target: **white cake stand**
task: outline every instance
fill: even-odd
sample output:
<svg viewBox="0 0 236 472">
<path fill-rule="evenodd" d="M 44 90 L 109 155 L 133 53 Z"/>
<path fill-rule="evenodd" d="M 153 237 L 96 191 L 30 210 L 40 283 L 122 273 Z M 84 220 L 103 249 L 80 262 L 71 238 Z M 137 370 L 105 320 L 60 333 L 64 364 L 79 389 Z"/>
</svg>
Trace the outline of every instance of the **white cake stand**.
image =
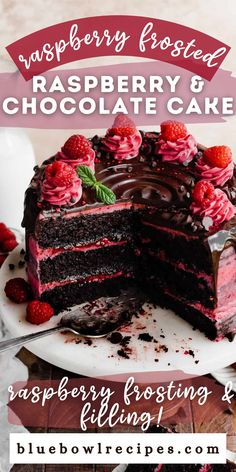
<svg viewBox="0 0 236 472">
<path fill-rule="evenodd" d="M 138 318 L 134 318 L 132 326 L 120 329 L 122 335 L 131 336 L 129 345 L 130 351 L 128 360 L 122 357 L 116 352 L 122 349 L 120 345 L 112 344 L 105 338 L 93 341 L 91 345 L 82 339 L 70 334 L 55 334 L 27 344 L 27 348 L 41 358 L 63 369 L 79 374 L 96 377 L 116 376 L 118 380 L 124 380 L 130 372 L 139 375 L 139 381 L 152 382 L 174 379 L 180 379 L 202 375 L 218 370 L 236 361 L 236 338 L 232 343 L 225 339 L 219 342 L 210 341 L 204 334 L 197 330 L 193 330 L 192 326 L 177 316 L 170 310 L 145 306 L 145 313 Z M 9 256 L 3 265 L 0 272 L 0 308 L 2 319 L 13 337 L 27 334 L 54 326 L 58 323 L 59 318 L 55 316 L 48 322 L 39 326 L 32 325 L 25 320 L 26 304 L 16 305 L 6 298 L 4 291 L 5 284 L 11 277 L 26 277 L 26 268 L 18 268 L 18 261 L 24 257 L 19 254 L 23 246 L 18 246 Z M 140 333 L 149 333 L 154 339 L 150 342 L 139 340 Z M 12 271 L 8 269 L 10 263 L 15 264 L 16 268 Z M 145 376 L 148 371 L 154 373 Z"/>
</svg>

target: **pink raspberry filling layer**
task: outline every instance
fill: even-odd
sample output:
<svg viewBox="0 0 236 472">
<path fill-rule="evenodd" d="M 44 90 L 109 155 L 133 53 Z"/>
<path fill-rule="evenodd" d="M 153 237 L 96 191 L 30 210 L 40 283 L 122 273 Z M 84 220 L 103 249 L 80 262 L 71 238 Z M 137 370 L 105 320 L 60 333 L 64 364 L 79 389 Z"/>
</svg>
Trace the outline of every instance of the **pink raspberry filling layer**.
<svg viewBox="0 0 236 472">
<path fill-rule="evenodd" d="M 107 247 L 116 246 L 124 246 L 127 242 L 126 240 L 118 241 L 114 241 L 107 239 L 109 238 L 104 238 L 92 244 L 86 244 L 75 246 L 70 246 L 62 248 L 44 248 L 40 247 L 36 240 L 31 236 L 29 239 L 29 247 L 32 258 L 39 261 L 49 258 L 47 257 L 52 258 L 62 253 L 67 252 L 83 252 L 87 251 L 101 248 L 105 246 Z"/>
<path fill-rule="evenodd" d="M 45 291 L 49 290 L 53 290 L 54 288 L 63 286 L 69 284 L 75 283 L 82 284 L 94 282 L 101 282 L 105 280 L 121 277 L 129 278 L 134 276 L 132 273 L 125 273 L 121 271 L 109 275 L 105 274 L 93 275 L 85 278 L 75 277 L 71 277 L 61 281 L 56 281 L 42 284 L 35 276 L 34 273 L 29 263 L 28 268 L 28 280 L 32 288 L 33 293 L 36 298 L 40 297 Z"/>
</svg>

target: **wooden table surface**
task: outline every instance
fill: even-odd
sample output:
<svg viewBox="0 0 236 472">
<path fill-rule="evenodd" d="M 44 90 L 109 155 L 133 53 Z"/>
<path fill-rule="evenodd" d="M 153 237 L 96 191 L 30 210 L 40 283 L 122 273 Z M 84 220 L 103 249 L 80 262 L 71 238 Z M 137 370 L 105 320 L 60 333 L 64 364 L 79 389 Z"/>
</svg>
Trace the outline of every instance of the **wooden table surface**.
<svg viewBox="0 0 236 472">
<path fill-rule="evenodd" d="M 186 410 L 186 402 L 184 407 L 184 411 L 181 411 L 181 406 L 178 413 L 180 416 L 188 414 L 191 419 L 187 424 L 177 425 L 175 429 L 179 432 L 227 432 L 227 445 L 231 450 L 236 451 L 236 398 L 228 409 L 226 404 L 226 410 L 215 415 L 212 415 L 213 406 L 211 401 L 207 402 L 204 406 L 199 407 L 188 399 L 187 404 L 188 413 Z M 58 368 L 48 363 L 37 357 L 26 349 L 22 348 L 17 356 L 28 368 L 29 372 L 29 378 L 33 380 L 39 380 L 60 379 L 65 376 L 72 378 L 80 377 Z M 45 465 L 14 465 L 10 472 L 111 472 L 117 464 L 111 465 Z M 31 432 L 61 432 L 61 430 L 55 429 L 46 428 L 36 429 L 29 428 Z M 170 417 L 168 418 L 169 426 L 173 424 Z M 98 431 L 95 429 L 90 429 L 89 432 L 93 432 Z M 136 429 L 129 429 L 129 431 L 140 431 Z M 222 386 L 222 396 L 224 392 L 224 388 Z M 115 432 L 117 428 L 113 428 L 112 431 Z M 80 432 L 78 429 L 72 432 Z M 109 429 L 102 431 L 107 432 Z"/>
</svg>

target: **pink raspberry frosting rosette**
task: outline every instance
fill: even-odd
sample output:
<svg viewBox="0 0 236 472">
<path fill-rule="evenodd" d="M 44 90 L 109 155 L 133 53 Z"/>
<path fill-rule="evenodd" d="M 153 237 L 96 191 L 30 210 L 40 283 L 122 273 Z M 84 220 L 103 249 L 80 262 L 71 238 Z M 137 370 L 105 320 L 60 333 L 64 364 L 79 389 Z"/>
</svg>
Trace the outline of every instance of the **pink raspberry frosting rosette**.
<svg viewBox="0 0 236 472">
<path fill-rule="evenodd" d="M 57 153 L 56 160 L 61 161 L 71 166 L 76 169 L 79 165 L 84 165 L 88 166 L 94 173 L 94 171 L 95 151 L 91 148 L 92 149 L 88 152 L 82 157 L 73 159 L 69 157 L 63 152 L 63 148 Z"/>
<path fill-rule="evenodd" d="M 196 165 L 196 171 L 198 174 L 202 179 L 210 181 L 213 185 L 217 185 L 221 186 L 225 184 L 227 180 L 228 180 L 233 176 L 234 168 L 234 162 L 232 161 L 224 168 L 217 167 L 215 166 L 213 167 L 207 163 L 203 155 L 197 162 Z"/>
<path fill-rule="evenodd" d="M 136 128 L 131 135 L 126 136 L 122 136 L 117 134 L 111 135 L 107 134 L 103 140 L 102 145 L 102 149 L 112 154 L 115 159 L 119 161 L 128 158 L 133 158 L 137 156 L 142 142 L 142 138 L 140 133 Z"/>
<path fill-rule="evenodd" d="M 49 164 L 45 169 L 44 179 L 41 185 L 41 199 L 53 205 L 61 206 L 67 204 L 71 206 L 78 202 L 81 198 L 82 194 L 82 183 L 75 170 L 65 163 L 55 161 Z"/>
<path fill-rule="evenodd" d="M 45 180 L 42 185 L 41 193 L 43 200 L 53 205 L 61 206 L 66 204 L 73 205 L 79 201 L 82 195 L 82 188 L 81 181 L 78 177 L 73 183 L 68 186 L 55 187 L 50 183 Z"/>
<path fill-rule="evenodd" d="M 195 202 L 191 204 L 190 208 L 193 214 L 202 217 L 200 218 L 208 217 L 212 220 L 213 224 L 209 229 L 211 229 L 215 226 L 219 225 L 226 221 L 228 221 L 234 216 L 236 212 L 236 208 L 234 206 L 230 201 L 227 196 L 222 190 L 217 188 L 214 193 L 215 198 L 209 202 L 207 206 L 205 207 L 199 203 Z"/>
<path fill-rule="evenodd" d="M 156 148 L 157 153 L 162 155 L 162 161 L 170 162 L 187 163 L 191 162 L 194 157 L 198 151 L 197 147 L 197 143 L 195 139 L 192 135 L 188 134 L 186 137 L 180 138 L 175 141 L 171 141 L 165 140 L 160 137 L 160 138 L 157 144 L 157 150 Z"/>
</svg>

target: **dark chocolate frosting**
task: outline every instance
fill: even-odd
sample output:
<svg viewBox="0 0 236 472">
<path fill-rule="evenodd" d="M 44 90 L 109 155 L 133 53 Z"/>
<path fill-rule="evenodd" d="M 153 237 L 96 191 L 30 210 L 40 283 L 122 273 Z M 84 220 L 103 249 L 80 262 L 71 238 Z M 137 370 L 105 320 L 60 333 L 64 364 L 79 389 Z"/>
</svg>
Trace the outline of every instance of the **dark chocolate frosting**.
<svg viewBox="0 0 236 472">
<path fill-rule="evenodd" d="M 208 232 L 200 218 L 192 215 L 190 208 L 191 200 L 191 193 L 195 183 L 198 179 L 195 172 L 195 163 L 202 153 L 203 146 L 199 146 L 199 150 L 194 159 L 188 166 L 172 163 L 162 162 L 160 155 L 156 154 L 155 147 L 159 134 L 155 132 L 142 133 L 142 143 L 138 157 L 119 161 L 113 159 L 112 155 L 102 150 L 101 138 L 94 136 L 91 141 L 96 152 L 96 159 L 95 172 L 97 180 L 112 189 L 116 196 L 116 203 L 123 202 L 129 202 L 136 206 L 142 206 L 146 208 L 147 215 L 151 215 L 150 218 L 159 225 L 174 227 L 191 235 L 200 237 L 204 239 L 224 230 L 224 240 L 235 240 L 235 234 L 236 216 L 229 222 L 224 223 L 218 228 Z M 22 224 L 29 232 L 34 231 L 35 221 L 40 212 L 46 218 L 61 216 L 62 214 L 83 210 L 89 208 L 96 208 L 104 205 L 96 201 L 94 190 L 84 188 L 81 201 L 73 206 L 64 205 L 60 207 L 54 206 L 42 201 L 40 195 L 40 182 L 43 178 L 45 165 L 54 160 L 55 156 L 44 162 L 42 166 L 35 168 L 35 174 L 26 193 L 24 218 Z M 233 177 L 222 188 L 232 203 L 236 204 L 236 170 Z M 219 249 L 222 249 L 222 237 L 219 235 Z M 214 249 L 217 245 L 218 238 L 214 238 Z"/>
</svg>

